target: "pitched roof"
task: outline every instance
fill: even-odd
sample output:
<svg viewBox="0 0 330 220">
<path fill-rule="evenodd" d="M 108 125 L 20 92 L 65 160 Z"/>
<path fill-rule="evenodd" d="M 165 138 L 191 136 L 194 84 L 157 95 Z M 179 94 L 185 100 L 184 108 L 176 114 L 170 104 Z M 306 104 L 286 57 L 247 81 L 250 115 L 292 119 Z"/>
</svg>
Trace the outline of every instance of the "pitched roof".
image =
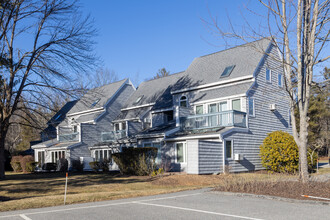
<svg viewBox="0 0 330 220">
<path fill-rule="evenodd" d="M 96 109 L 102 107 L 106 106 L 105 105 L 112 96 L 126 83 L 128 79 L 125 79 L 120 81 L 105 85 L 101 87 L 95 88 L 90 90 L 78 101 L 68 113 L 69 114 L 77 113 L 80 112 L 88 110 Z"/>
<path fill-rule="evenodd" d="M 186 71 L 175 74 L 165 77 L 142 82 L 141 84 L 127 102 L 125 109 L 126 108 L 154 103 L 152 110 L 162 109 L 172 107 L 173 103 L 173 100 L 171 92 L 216 82 L 224 81 L 247 76 L 252 76 L 262 58 L 270 43 L 271 42 L 269 38 L 263 38 L 263 39 L 235 47 L 211 54 L 195 58 Z M 251 81 L 243 84 L 232 86 L 201 92 L 194 98 L 194 101 L 200 101 L 232 95 L 244 93 L 249 89 L 252 84 Z M 221 75 L 225 69 L 230 66 L 235 66 L 230 74 L 225 77 L 221 77 Z M 138 110 L 129 110 L 128 112 L 122 112 L 116 119 L 127 119 L 126 115 L 131 111 L 134 115 Z"/>
<path fill-rule="evenodd" d="M 248 76 L 252 76 L 259 63 L 268 47 L 271 42 L 269 38 L 263 38 L 263 39 L 231 48 L 211 54 L 195 58 L 186 71 L 186 75 L 189 76 L 191 83 L 198 85 L 202 85 L 215 82 L 220 81 L 228 80 L 240 77 Z M 225 77 L 221 77 L 221 75 L 226 68 L 226 67 L 235 65 L 234 69 L 229 76 Z"/>
<path fill-rule="evenodd" d="M 172 105 L 172 97 L 171 92 L 173 85 L 179 81 L 185 74 L 185 72 L 182 72 L 174 74 L 165 77 L 142 82 L 137 89 L 128 100 L 125 108 L 137 106 L 158 102 L 159 108 L 167 107 Z M 159 102 L 160 97 L 163 101 Z"/>
<path fill-rule="evenodd" d="M 69 112 L 73 106 L 77 103 L 78 100 L 74 100 L 74 101 L 67 102 L 51 119 L 46 123 L 49 124 L 58 124 L 65 119 L 67 112 Z"/>
</svg>

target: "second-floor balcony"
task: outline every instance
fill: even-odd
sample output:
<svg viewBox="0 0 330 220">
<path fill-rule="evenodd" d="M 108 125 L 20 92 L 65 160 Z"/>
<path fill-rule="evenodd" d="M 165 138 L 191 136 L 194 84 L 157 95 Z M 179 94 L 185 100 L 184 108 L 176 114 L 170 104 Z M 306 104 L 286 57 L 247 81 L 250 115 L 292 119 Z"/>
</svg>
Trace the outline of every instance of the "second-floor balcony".
<svg viewBox="0 0 330 220">
<path fill-rule="evenodd" d="M 79 132 L 73 132 L 75 133 L 61 134 L 59 136 L 59 142 L 66 142 L 75 141 L 79 141 Z"/>
<path fill-rule="evenodd" d="M 126 130 L 117 130 L 119 131 L 103 132 L 101 134 L 101 142 L 113 142 L 119 139 L 126 137 Z"/>
<path fill-rule="evenodd" d="M 193 115 L 181 119 L 181 125 L 184 131 L 185 130 L 207 129 L 213 128 L 220 127 L 227 127 L 231 126 L 238 127 L 247 127 L 246 122 L 246 114 L 247 113 L 238 111 L 232 110 L 228 111 L 207 114 Z"/>
</svg>

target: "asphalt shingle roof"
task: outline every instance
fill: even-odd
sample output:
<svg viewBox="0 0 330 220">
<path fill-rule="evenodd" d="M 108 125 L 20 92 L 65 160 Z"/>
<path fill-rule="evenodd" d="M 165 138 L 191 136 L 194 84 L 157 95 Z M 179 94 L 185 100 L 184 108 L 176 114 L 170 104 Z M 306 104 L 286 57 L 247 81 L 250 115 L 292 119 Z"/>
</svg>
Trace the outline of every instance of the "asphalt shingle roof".
<svg viewBox="0 0 330 220">
<path fill-rule="evenodd" d="M 270 43 L 270 39 L 265 38 L 260 40 L 249 43 L 228 49 L 215 53 L 195 58 L 186 71 L 161 78 L 142 82 L 141 84 L 127 102 L 125 109 L 126 108 L 152 103 L 156 103 L 151 109 L 154 110 L 172 107 L 173 101 L 171 92 L 216 82 L 228 80 L 246 76 L 252 76 L 262 58 Z M 240 94 L 246 92 L 253 83 L 249 82 L 242 84 L 201 92 L 194 98 L 194 101 L 201 101 L 209 99 L 218 98 L 230 95 Z M 226 68 L 226 67 L 236 65 L 229 76 L 221 77 L 221 75 Z M 123 113 L 116 119 L 125 119 L 128 112 Z M 136 113 L 139 110 L 134 110 L 132 114 Z"/>
<path fill-rule="evenodd" d="M 107 102 L 118 90 L 127 80 L 128 79 L 125 79 L 120 81 L 105 85 L 104 86 L 89 90 L 73 107 L 68 113 L 69 114 L 76 113 L 88 110 L 96 109 L 102 107 L 104 107 Z M 95 103 L 95 105 L 91 104 Z"/>
<path fill-rule="evenodd" d="M 263 38 L 263 39 L 242 45 L 225 50 L 215 53 L 196 58 L 193 61 L 185 72 L 189 78 L 192 84 L 201 85 L 215 82 L 220 81 L 228 80 L 240 77 L 247 76 L 252 76 L 264 54 L 262 51 L 266 51 L 269 45 L 270 41 L 268 38 Z M 234 65 L 235 67 L 229 76 L 225 77 L 220 77 L 223 72 L 225 68 Z M 182 87 L 177 89 L 183 89 Z"/>
</svg>

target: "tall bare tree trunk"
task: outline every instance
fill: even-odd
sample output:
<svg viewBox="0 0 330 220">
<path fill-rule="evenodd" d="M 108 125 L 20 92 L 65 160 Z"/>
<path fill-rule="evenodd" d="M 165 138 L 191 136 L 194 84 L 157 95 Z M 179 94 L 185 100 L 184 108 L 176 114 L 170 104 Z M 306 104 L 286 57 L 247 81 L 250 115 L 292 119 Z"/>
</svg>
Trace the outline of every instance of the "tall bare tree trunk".
<svg viewBox="0 0 330 220">
<path fill-rule="evenodd" d="M 4 154 L 5 142 L 5 136 L 6 136 L 5 132 L 1 129 L 0 134 L 0 180 L 1 180 L 5 178 L 5 158 Z"/>
</svg>

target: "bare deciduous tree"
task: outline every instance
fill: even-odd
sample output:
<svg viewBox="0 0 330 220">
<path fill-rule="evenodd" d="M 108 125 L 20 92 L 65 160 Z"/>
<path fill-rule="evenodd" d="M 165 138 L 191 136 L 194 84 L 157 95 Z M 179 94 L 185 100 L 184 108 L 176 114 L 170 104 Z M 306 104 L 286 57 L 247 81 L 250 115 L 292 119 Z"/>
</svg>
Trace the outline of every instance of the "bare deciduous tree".
<svg viewBox="0 0 330 220">
<path fill-rule="evenodd" d="M 118 76 L 116 74 L 114 70 L 110 70 L 107 68 L 98 68 L 93 76 L 93 79 L 90 81 L 94 82 L 92 84 L 92 88 L 99 87 L 112 83 L 118 80 Z"/>
<path fill-rule="evenodd" d="M 259 39 L 264 37 L 271 36 L 273 42 L 280 52 L 282 56 L 280 58 L 267 54 L 271 57 L 282 64 L 285 77 L 285 85 L 290 98 L 290 102 L 293 136 L 299 148 L 300 179 L 304 182 L 308 181 L 309 177 L 308 170 L 307 154 L 308 138 L 308 111 L 313 75 L 315 67 L 322 62 L 326 61 L 330 57 L 328 54 L 324 54 L 324 50 L 328 45 L 330 29 L 328 25 L 330 4 L 329 0 L 299 0 L 295 1 L 287 0 L 258 0 L 265 7 L 267 14 L 263 14 L 252 9 L 247 8 L 247 10 L 256 16 L 260 16 L 259 21 L 265 21 L 265 23 L 256 28 L 244 17 L 244 28 L 238 30 L 230 20 L 229 25 L 229 30 L 222 28 L 215 18 L 211 16 L 211 22 L 205 21 L 208 27 L 213 27 L 223 40 L 234 39 L 247 42 L 253 39 Z M 294 112 L 297 107 L 299 114 L 299 124 L 295 121 Z"/>
<path fill-rule="evenodd" d="M 43 116 L 38 109 L 43 108 L 49 108 L 48 104 L 51 97 L 47 94 L 69 94 L 74 88 L 78 72 L 83 73 L 94 65 L 95 57 L 92 51 L 94 43 L 91 40 L 95 33 L 90 17 L 83 17 L 78 10 L 79 8 L 74 0 L 5 0 L 0 2 L 0 43 L 1 47 L 0 56 L 0 64 L 2 75 L 0 81 L 0 120 L 0 179 L 4 179 L 4 149 L 5 139 L 9 128 L 13 122 L 12 117 L 15 116 L 23 118 L 27 126 L 37 126 L 39 121 L 38 118 Z M 20 114 L 23 110 L 26 114 Z"/>
</svg>

